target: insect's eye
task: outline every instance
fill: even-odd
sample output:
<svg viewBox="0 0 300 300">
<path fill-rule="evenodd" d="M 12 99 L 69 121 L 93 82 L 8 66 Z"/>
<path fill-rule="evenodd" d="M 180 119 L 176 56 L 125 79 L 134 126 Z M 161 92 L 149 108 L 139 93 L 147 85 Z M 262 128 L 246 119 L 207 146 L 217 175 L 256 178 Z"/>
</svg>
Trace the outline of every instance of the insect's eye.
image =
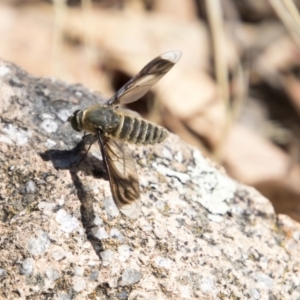
<svg viewBox="0 0 300 300">
<path fill-rule="evenodd" d="M 80 131 L 82 130 L 79 128 L 79 125 L 76 119 L 76 117 L 72 117 L 71 121 L 71 125 L 73 129 L 79 132 Z"/>
<path fill-rule="evenodd" d="M 68 120 L 71 124 L 72 128 L 77 131 L 81 131 L 80 125 L 81 121 L 81 112 L 80 110 L 76 110 L 73 114 L 73 115 L 68 118 Z"/>
</svg>

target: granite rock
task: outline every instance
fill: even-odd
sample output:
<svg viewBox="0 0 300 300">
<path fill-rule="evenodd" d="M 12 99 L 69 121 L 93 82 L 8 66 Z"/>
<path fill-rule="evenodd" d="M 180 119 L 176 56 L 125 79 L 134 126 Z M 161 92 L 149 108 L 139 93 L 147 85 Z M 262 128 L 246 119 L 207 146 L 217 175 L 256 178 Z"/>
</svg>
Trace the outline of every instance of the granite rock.
<svg viewBox="0 0 300 300">
<path fill-rule="evenodd" d="M 84 108 L 96 103 L 104 103 L 103 97 L 80 85 L 68 85 L 55 79 L 35 78 L 13 64 L 0 61 L 0 205 L 0 299 L 245 299 L 300 299 L 300 225 L 285 215 L 276 215 L 270 201 L 262 196 L 254 189 L 235 182 L 227 176 L 223 169 L 203 157 L 198 150 L 188 145 L 172 134 L 161 144 L 149 147 L 130 145 L 140 178 L 142 209 L 141 215 L 136 221 L 123 216 L 114 205 L 99 150 L 95 145 L 82 163 L 78 165 L 84 151 L 81 140 L 82 135 L 72 130 L 66 119 L 74 110 Z"/>
</svg>

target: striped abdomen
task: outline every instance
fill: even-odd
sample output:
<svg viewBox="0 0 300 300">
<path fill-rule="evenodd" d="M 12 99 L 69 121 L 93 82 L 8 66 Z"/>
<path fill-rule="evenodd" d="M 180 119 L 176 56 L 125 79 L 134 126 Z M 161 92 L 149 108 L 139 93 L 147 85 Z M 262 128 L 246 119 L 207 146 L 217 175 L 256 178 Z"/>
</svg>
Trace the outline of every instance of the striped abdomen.
<svg viewBox="0 0 300 300">
<path fill-rule="evenodd" d="M 139 144 L 153 144 L 161 142 L 167 137 L 167 130 L 162 127 L 139 118 L 121 114 L 117 114 L 120 118 L 120 122 L 118 126 L 109 134 L 112 136 L 132 143 Z"/>
</svg>

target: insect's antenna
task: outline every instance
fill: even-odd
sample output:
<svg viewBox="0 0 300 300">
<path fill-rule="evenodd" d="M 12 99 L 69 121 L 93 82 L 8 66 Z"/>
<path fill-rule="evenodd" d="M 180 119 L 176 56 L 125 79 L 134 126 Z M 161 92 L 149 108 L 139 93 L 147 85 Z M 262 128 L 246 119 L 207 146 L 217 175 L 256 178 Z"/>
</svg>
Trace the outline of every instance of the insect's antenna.
<svg viewBox="0 0 300 300">
<path fill-rule="evenodd" d="M 85 158 L 87 155 L 91 147 L 95 141 L 97 137 L 95 135 L 87 150 L 79 162 L 76 166 L 79 167 L 79 166 Z M 85 134 L 84 136 L 86 136 Z"/>
</svg>

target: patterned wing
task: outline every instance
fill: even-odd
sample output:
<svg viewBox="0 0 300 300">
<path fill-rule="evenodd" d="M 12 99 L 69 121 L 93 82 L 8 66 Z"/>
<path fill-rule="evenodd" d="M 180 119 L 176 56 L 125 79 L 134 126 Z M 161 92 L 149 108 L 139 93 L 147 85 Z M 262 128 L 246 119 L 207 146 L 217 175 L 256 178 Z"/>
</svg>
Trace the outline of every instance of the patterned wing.
<svg viewBox="0 0 300 300">
<path fill-rule="evenodd" d="M 151 61 L 134 77 L 129 81 L 113 96 L 106 102 L 106 105 L 113 105 L 130 103 L 135 101 L 139 99 L 147 93 L 153 85 L 159 81 L 178 61 L 182 55 L 180 51 L 171 51 L 161 55 L 157 57 Z"/>
<path fill-rule="evenodd" d="M 136 218 L 139 216 L 141 208 L 141 204 L 139 186 L 139 181 L 134 161 L 130 150 L 125 143 L 118 141 L 103 138 L 99 132 L 97 134 L 104 162 L 109 178 L 112 193 L 115 204 L 123 214 L 131 218 Z"/>
</svg>

